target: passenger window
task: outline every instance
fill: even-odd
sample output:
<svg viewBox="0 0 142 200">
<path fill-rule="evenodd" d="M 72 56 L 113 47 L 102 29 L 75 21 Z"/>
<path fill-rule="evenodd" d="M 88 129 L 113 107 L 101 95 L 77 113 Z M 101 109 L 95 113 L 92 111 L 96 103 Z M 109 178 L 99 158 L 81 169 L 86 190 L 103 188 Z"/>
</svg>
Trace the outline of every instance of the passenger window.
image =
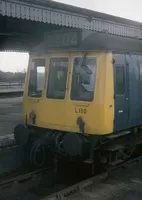
<svg viewBox="0 0 142 200">
<path fill-rule="evenodd" d="M 50 60 L 49 75 L 48 79 L 47 96 L 48 98 L 57 99 L 63 99 L 65 98 L 66 88 L 67 77 L 68 69 L 68 58 L 53 58 Z"/>
<path fill-rule="evenodd" d="M 45 75 L 45 59 L 34 59 L 31 64 L 30 68 L 30 72 L 29 89 L 29 96 L 34 97 L 40 97 L 42 96 L 42 92 L 44 87 Z"/>
<path fill-rule="evenodd" d="M 125 75 L 124 66 L 122 65 L 115 65 L 116 75 L 116 94 L 121 95 L 125 93 Z"/>
<path fill-rule="evenodd" d="M 75 58 L 74 60 L 73 73 L 72 78 L 71 95 L 71 99 L 73 100 L 88 101 L 92 101 L 93 99 L 94 91 L 95 87 L 96 73 L 96 58 Z"/>
</svg>

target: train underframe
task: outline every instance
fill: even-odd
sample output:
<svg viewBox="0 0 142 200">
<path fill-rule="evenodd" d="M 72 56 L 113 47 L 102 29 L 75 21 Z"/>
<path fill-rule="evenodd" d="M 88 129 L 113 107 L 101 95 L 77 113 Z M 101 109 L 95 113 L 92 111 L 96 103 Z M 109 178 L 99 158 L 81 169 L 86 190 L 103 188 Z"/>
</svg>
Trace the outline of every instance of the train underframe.
<svg viewBox="0 0 142 200">
<path fill-rule="evenodd" d="M 16 143 L 20 145 L 29 145 L 30 147 L 29 156 L 30 154 L 30 162 L 34 165 L 39 167 L 44 165 L 50 160 L 58 162 L 58 159 L 62 158 L 69 161 L 79 161 L 94 165 L 95 163 L 96 156 L 99 161 L 105 168 L 109 167 L 113 167 L 124 162 L 126 160 L 130 158 L 136 152 L 137 148 L 142 142 L 142 132 L 141 127 L 137 127 L 133 129 L 105 136 L 104 135 L 100 136 L 94 135 L 82 134 L 70 132 L 63 132 L 54 130 L 44 129 L 39 128 L 30 126 L 25 126 L 20 124 L 15 127 L 14 132 Z"/>
</svg>

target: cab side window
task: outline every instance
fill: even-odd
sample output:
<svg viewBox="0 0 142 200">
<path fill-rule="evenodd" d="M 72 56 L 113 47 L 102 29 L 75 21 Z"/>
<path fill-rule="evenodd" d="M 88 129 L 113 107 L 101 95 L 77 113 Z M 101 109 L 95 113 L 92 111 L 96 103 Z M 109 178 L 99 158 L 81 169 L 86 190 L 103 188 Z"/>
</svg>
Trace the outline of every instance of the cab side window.
<svg viewBox="0 0 142 200">
<path fill-rule="evenodd" d="M 31 97 L 41 97 L 42 95 L 43 89 L 44 89 L 45 73 L 45 59 L 33 59 L 31 63 L 30 70 L 30 75 L 29 86 L 28 95 Z"/>
</svg>

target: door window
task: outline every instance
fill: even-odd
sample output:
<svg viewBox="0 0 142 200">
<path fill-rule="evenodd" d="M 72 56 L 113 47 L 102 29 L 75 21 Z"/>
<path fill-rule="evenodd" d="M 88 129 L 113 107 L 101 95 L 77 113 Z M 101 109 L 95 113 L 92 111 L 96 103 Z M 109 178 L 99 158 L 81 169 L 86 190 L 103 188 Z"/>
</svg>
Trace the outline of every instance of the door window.
<svg viewBox="0 0 142 200">
<path fill-rule="evenodd" d="M 116 73 L 116 93 L 117 95 L 121 95 L 125 93 L 125 78 L 124 74 L 125 76 L 124 65 L 117 65 L 115 66 L 116 70 L 115 69 Z"/>
</svg>

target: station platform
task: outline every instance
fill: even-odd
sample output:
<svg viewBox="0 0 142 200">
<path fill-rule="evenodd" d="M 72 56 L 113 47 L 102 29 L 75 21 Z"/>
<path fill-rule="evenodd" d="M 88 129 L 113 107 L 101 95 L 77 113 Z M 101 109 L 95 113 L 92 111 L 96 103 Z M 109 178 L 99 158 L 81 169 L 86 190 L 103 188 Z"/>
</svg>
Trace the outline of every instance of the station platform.
<svg viewBox="0 0 142 200">
<path fill-rule="evenodd" d="M 22 148 L 15 145 L 15 142 L 13 132 L 15 125 L 19 123 L 23 123 L 22 106 L 22 98 L 18 98 L 0 98 L 0 161 L 1 159 L 0 166 L 0 176 L 3 174 L 8 173 L 11 171 L 15 170 L 23 165 L 24 159 L 23 161 L 24 157 L 22 150 Z"/>
<path fill-rule="evenodd" d="M 12 132 L 16 124 L 23 123 L 22 106 L 22 98 L 18 97 L 16 98 L 0 98 L 0 136 L 4 136 L 7 135 L 12 134 Z"/>
</svg>

